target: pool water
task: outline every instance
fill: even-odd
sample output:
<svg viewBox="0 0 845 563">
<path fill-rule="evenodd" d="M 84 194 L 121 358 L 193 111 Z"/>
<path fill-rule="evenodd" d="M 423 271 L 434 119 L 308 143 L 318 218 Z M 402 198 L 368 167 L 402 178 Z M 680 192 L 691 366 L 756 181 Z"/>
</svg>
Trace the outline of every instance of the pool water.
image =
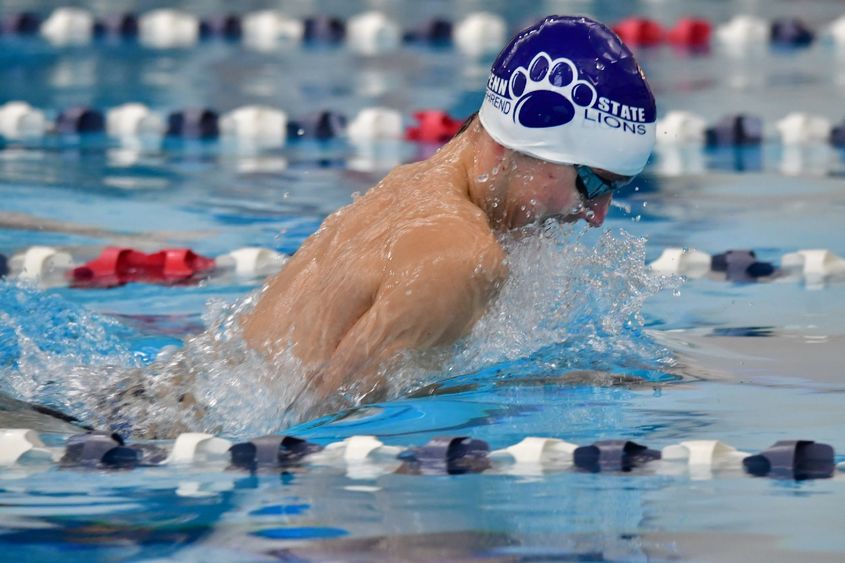
<svg viewBox="0 0 845 563">
<path fill-rule="evenodd" d="M 602 230 L 552 227 L 510 245 L 513 276 L 496 303 L 471 334 L 432 367 L 418 358 L 407 358 L 394 376 L 402 381 L 388 401 L 311 420 L 291 420 L 260 377 L 266 367 L 240 360 L 238 343 L 206 337 L 231 330 L 231 311 L 260 288 L 260 280 L 223 279 L 174 287 L 133 284 L 111 289 L 34 288 L 0 281 L 0 390 L 11 398 L 43 403 L 96 425 L 114 421 L 100 399 L 106 388 L 129 372 L 150 376 L 168 353 L 190 355 L 216 406 L 198 425 L 239 441 L 268 432 L 284 432 L 324 444 L 355 435 L 373 434 L 389 445 L 414 446 L 440 435 L 470 435 L 500 449 L 531 435 L 555 437 L 582 445 L 609 438 L 631 439 L 657 449 L 688 439 L 718 439 L 747 452 L 758 452 L 780 439 L 812 439 L 845 451 L 842 364 L 845 333 L 845 284 L 812 285 L 797 281 L 749 284 L 658 276 L 644 266 L 668 247 L 691 247 L 714 254 L 733 248 L 753 248 L 760 259 L 777 263 L 784 253 L 819 247 L 845 256 L 843 154 L 826 146 L 792 151 L 771 140 L 758 148 L 704 150 L 659 149 L 643 176 L 620 194 Z M 19 467 L 0 470 L 0 545 L 21 560 L 439 560 L 842 560 L 845 549 L 839 523 L 845 492 L 842 478 L 801 481 L 647 470 L 621 474 L 558 472 L 432 476 L 355 474 L 338 467 L 302 466 L 283 472 L 253 474 L 216 467 L 158 467 L 115 472 Z M 87 258 L 109 243 L 142 247 L 186 246 L 212 257 L 249 244 L 292 253 L 324 218 L 378 181 L 391 164 L 421 157 L 433 147 L 386 141 L 375 149 L 343 142 L 294 142 L 283 149 L 255 152 L 214 142 L 171 142 L 158 149 L 127 147 L 97 136 L 7 143 L 0 150 L 0 226 L 23 214 L 62 223 L 64 228 L 0 228 L 0 252 L 8 255 L 36 244 L 60 246 Z M 405 47 L 393 55 L 361 58 L 340 47 L 259 52 L 216 41 L 192 49 L 156 51 L 132 45 L 55 48 L 41 40 L 0 38 L 0 102 L 21 99 L 53 112 L 78 103 L 106 108 L 135 100 L 162 111 L 209 105 L 222 111 L 254 102 L 282 108 L 292 116 L 327 108 L 351 115 L 363 107 L 386 104 L 407 115 L 434 106 L 463 117 L 478 107 L 490 60 L 473 61 L 448 48 Z M 723 113 L 754 112 L 771 124 L 793 110 L 808 111 L 840 121 L 845 76 L 839 55 L 827 44 L 798 51 L 771 52 L 743 62 L 718 51 L 691 57 L 663 47 L 640 53 L 662 111 L 685 108 L 715 122 Z M 540 2 L 525 13 L 510 3 L 484 3 L 516 25 L 547 12 L 574 10 L 612 21 L 634 12 L 669 23 L 690 12 L 718 21 L 759 6 L 739 2 L 627 3 Z M 38 427 L 55 444 L 77 430 L 73 425 L 0 401 L 0 427 Z M 767 3 L 763 17 L 800 15 L 816 28 L 843 13 L 841 2 Z M 282 7 L 286 13 L 354 15 L 369 4 L 318 1 Z M 479 8 L 480 3 L 427 3 L 450 19 Z M 386 10 L 408 26 L 420 16 L 421 7 L 411 3 Z M 223 12 L 225 5 L 185 2 L 182 8 L 196 14 Z M 152 7 L 122 1 L 107 12 Z M 125 420 L 124 433 L 138 426 L 138 418 Z M 146 414 L 167 420 L 170 410 Z"/>
</svg>

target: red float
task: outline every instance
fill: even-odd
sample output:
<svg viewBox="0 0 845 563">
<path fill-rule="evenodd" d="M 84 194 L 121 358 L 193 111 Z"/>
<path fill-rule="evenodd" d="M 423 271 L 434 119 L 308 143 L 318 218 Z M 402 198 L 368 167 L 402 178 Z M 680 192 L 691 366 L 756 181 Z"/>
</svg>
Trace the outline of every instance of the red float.
<svg viewBox="0 0 845 563">
<path fill-rule="evenodd" d="M 169 284 L 183 282 L 214 268 L 215 260 L 197 254 L 187 248 L 167 249 L 149 254 L 128 248 L 108 247 L 95 259 L 72 270 L 70 276 L 72 285 L 90 287 L 110 287 L 132 282 L 162 283 Z"/>
<path fill-rule="evenodd" d="M 437 143 L 442 143 L 451 139 L 461 128 L 463 121 L 455 119 L 442 110 L 426 110 L 415 113 L 414 116 L 418 121 L 419 125 L 415 127 L 409 127 L 406 131 L 406 139 L 415 141 Z"/>
<path fill-rule="evenodd" d="M 663 40 L 664 36 L 664 32 L 661 26 L 655 21 L 642 18 L 631 17 L 621 21 L 613 27 L 613 30 L 627 45 L 648 47 L 660 44 Z"/>
<path fill-rule="evenodd" d="M 711 31 L 711 26 L 709 22 L 703 19 L 689 18 L 682 18 L 673 28 L 667 32 L 666 37 L 669 42 L 680 47 L 695 48 L 704 48 L 709 46 Z"/>
</svg>

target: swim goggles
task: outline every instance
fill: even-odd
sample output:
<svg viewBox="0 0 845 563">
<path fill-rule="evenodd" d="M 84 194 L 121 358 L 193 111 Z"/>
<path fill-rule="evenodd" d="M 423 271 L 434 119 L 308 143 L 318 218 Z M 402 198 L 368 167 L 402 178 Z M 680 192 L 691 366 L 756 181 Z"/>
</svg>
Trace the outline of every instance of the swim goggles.
<svg viewBox="0 0 845 563">
<path fill-rule="evenodd" d="M 590 167 L 583 165 L 575 165 L 577 173 L 576 182 L 577 189 L 586 200 L 590 200 L 612 192 L 628 184 L 633 178 L 626 178 L 618 180 L 607 180 L 597 175 Z"/>
</svg>

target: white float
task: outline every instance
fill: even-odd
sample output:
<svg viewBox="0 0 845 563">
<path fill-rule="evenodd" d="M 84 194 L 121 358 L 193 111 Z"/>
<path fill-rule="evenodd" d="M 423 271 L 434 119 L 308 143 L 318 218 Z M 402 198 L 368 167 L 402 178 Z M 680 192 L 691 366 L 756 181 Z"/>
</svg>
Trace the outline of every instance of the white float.
<svg viewBox="0 0 845 563">
<path fill-rule="evenodd" d="M 671 111 L 663 118 L 657 121 L 657 126 L 656 141 L 660 144 L 676 144 L 703 143 L 706 135 L 707 123 L 703 118 L 690 112 L 682 111 Z"/>
<path fill-rule="evenodd" d="M 505 44 L 507 40 L 507 30 L 505 21 L 501 16 L 488 12 L 476 12 L 468 15 L 455 26 L 453 33 L 453 39 L 456 46 L 464 53 L 471 56 L 478 56 L 488 53 L 498 52 Z"/>
<path fill-rule="evenodd" d="M 403 448 L 385 445 L 374 436 L 364 435 L 352 436 L 341 441 L 332 443 L 326 446 L 323 451 L 313 455 L 312 458 L 325 460 L 342 459 L 348 463 L 362 462 L 378 458 L 394 458 L 401 452 Z"/>
<path fill-rule="evenodd" d="M 288 119 L 286 113 L 280 110 L 265 106 L 254 105 L 240 107 L 221 116 L 219 123 L 221 137 L 242 141 L 248 141 L 264 147 L 279 147 L 284 146 L 286 140 Z"/>
<path fill-rule="evenodd" d="M 834 278 L 845 278 L 845 259 L 825 249 L 807 249 L 783 255 L 781 262 L 781 268 L 786 275 L 801 275 L 810 283 L 820 282 Z"/>
<path fill-rule="evenodd" d="M 347 477 L 354 479 L 373 479 L 396 470 L 402 463 L 397 457 L 403 448 L 385 445 L 374 436 L 360 435 L 347 438 L 339 442 L 335 442 L 328 445 L 321 451 L 309 456 L 309 461 L 319 465 L 336 465 L 340 463 L 344 466 Z"/>
<path fill-rule="evenodd" d="M 269 275 L 280 271 L 289 258 L 285 255 L 270 249 L 255 247 L 244 247 L 217 257 L 215 261 L 218 268 L 225 270 L 232 270 L 236 275 L 249 277 Z"/>
<path fill-rule="evenodd" d="M 91 39 L 94 27 L 94 16 L 86 10 L 70 7 L 61 7 L 54 10 L 42 24 L 40 30 L 41 34 L 51 43 L 58 46 L 79 45 L 88 43 Z"/>
<path fill-rule="evenodd" d="M 257 50 L 271 50 L 278 46 L 279 42 L 300 42 L 304 34 L 304 25 L 302 21 L 292 19 L 272 10 L 264 10 L 246 14 L 242 20 L 242 36 L 245 44 Z"/>
<path fill-rule="evenodd" d="M 169 48 L 188 47 L 194 45 L 198 41 L 200 32 L 200 22 L 196 16 L 175 9 L 157 9 L 141 15 L 138 22 L 139 41 L 149 47 L 162 49 Z"/>
<path fill-rule="evenodd" d="M 22 101 L 12 101 L 0 106 L 0 134 L 7 139 L 16 140 L 40 137 L 49 129 L 49 123 L 43 112 Z"/>
<path fill-rule="evenodd" d="M 829 37 L 833 44 L 840 48 L 845 48 L 845 14 L 833 21 L 827 29 L 825 34 Z"/>
<path fill-rule="evenodd" d="M 23 462 L 49 462 L 57 459 L 53 452 L 47 448 L 36 431 L 29 429 L 0 429 L 0 466 L 8 466 Z"/>
<path fill-rule="evenodd" d="M 9 266 L 11 276 L 25 281 L 38 282 L 56 278 L 62 278 L 67 271 L 74 267 L 73 259 L 69 253 L 47 246 L 31 246 L 23 252 L 10 257 Z"/>
<path fill-rule="evenodd" d="M 665 274 L 674 274 L 685 275 L 691 277 L 700 277 L 705 275 L 710 271 L 711 265 L 711 255 L 694 249 L 672 248 L 666 248 L 657 259 L 649 265 L 652 270 Z"/>
<path fill-rule="evenodd" d="M 400 45 L 402 32 L 399 25 L 384 14 L 377 11 L 370 11 L 352 17 L 348 22 L 346 32 L 347 45 L 356 52 L 369 55 L 391 51 Z"/>
<path fill-rule="evenodd" d="M 510 458 L 516 463 L 531 464 L 547 464 L 558 465 L 571 463 L 577 445 L 557 439 L 537 437 L 527 437 L 518 443 L 502 449 L 492 451 L 488 457 L 499 460 Z"/>
<path fill-rule="evenodd" d="M 832 127 L 831 121 L 823 117 L 799 112 L 794 112 L 779 120 L 776 124 L 776 128 L 780 135 L 782 142 L 786 145 L 795 145 L 827 143 L 829 139 Z"/>
<path fill-rule="evenodd" d="M 733 52 L 738 54 L 752 50 L 761 50 L 767 47 L 770 39 L 770 24 L 765 20 L 749 15 L 737 15 L 732 20 L 716 28 L 715 35 L 720 43 Z"/>
<path fill-rule="evenodd" d="M 120 138 L 143 137 L 159 137 L 164 135 L 166 131 L 166 125 L 162 117 L 143 104 L 133 103 L 128 103 L 109 109 L 106 114 L 106 130 L 108 135 Z"/>
<path fill-rule="evenodd" d="M 229 461 L 229 448 L 233 445 L 230 441 L 204 433 L 183 433 L 176 438 L 165 464 L 179 464 L 198 463 L 214 461 Z"/>
<path fill-rule="evenodd" d="M 382 107 L 363 108 L 348 125 L 346 133 L 351 140 L 356 142 L 383 139 L 402 139 L 404 130 L 401 114 L 396 110 Z"/>
<path fill-rule="evenodd" d="M 694 440 L 683 442 L 663 448 L 661 457 L 662 461 L 683 462 L 691 466 L 701 466 L 727 468 L 741 466 L 742 460 L 751 454 L 739 451 L 735 448 L 718 440 Z"/>
</svg>

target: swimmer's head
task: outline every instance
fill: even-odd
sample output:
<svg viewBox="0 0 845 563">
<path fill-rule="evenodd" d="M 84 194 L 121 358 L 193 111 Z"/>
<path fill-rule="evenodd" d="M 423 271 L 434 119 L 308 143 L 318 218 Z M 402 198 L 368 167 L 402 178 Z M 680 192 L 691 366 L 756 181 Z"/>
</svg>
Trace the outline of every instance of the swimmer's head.
<svg viewBox="0 0 845 563">
<path fill-rule="evenodd" d="M 595 168 L 623 177 L 631 177 L 642 171 L 654 147 L 656 112 L 654 97 L 642 71 L 632 54 L 615 33 L 599 22 L 583 17 L 549 16 L 537 24 L 522 31 L 507 45 L 494 62 L 479 115 L 483 128 L 498 144 L 548 162 Z"/>
</svg>

